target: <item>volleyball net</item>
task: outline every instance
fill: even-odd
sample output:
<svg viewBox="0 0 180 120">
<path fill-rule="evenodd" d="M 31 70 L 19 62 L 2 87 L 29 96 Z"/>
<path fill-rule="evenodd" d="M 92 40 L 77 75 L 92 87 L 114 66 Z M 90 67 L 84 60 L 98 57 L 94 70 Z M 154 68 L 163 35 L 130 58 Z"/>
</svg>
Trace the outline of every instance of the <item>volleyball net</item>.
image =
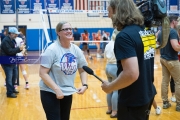
<svg viewBox="0 0 180 120">
<path fill-rule="evenodd" d="M 39 26 L 41 26 L 42 30 L 40 40 L 40 48 L 44 49 L 44 45 L 45 46 L 49 43 L 50 43 L 54 40 L 56 40 L 57 35 L 56 37 L 55 29 L 56 25 L 61 21 L 66 21 L 70 23 L 73 29 L 74 27 L 78 28 L 78 32 L 79 32 L 81 36 L 80 41 L 75 40 L 71 42 L 78 42 L 83 43 L 84 30 L 88 31 L 88 39 L 87 43 L 89 43 L 89 48 L 91 49 L 96 48 L 96 38 L 95 38 L 98 31 L 102 31 L 101 32 L 102 35 L 104 30 L 105 31 L 108 37 L 109 40 L 113 31 L 112 22 L 110 18 L 108 18 L 108 11 L 107 9 L 109 5 L 109 0 L 81 0 L 81 2 L 77 0 L 75 1 L 74 2 L 74 9 L 67 9 L 71 7 L 71 4 L 64 4 L 64 9 L 51 8 L 39 10 L 40 16 L 40 22 Z M 99 42 L 107 42 L 102 40 Z"/>
</svg>

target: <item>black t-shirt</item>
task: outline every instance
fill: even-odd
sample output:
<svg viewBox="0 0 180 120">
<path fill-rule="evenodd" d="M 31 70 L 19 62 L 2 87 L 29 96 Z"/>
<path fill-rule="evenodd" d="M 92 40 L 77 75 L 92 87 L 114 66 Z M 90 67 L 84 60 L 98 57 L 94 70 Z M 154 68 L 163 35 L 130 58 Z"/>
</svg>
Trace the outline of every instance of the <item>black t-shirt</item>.
<svg viewBox="0 0 180 120">
<path fill-rule="evenodd" d="M 165 47 L 160 50 L 161 58 L 168 60 L 178 60 L 178 52 L 173 49 L 171 44 L 170 41 L 171 40 L 173 39 L 174 40 L 180 41 L 179 40 L 178 34 L 176 30 L 171 28 L 170 31 L 170 32 L 169 36 L 168 41 Z M 161 44 L 162 39 L 162 35 L 161 31 L 158 35 L 158 37 L 157 42 L 158 40 Z"/>
<path fill-rule="evenodd" d="M 74 37 L 74 41 L 79 41 L 81 36 L 80 33 L 76 32 L 74 32 L 73 37 Z"/>
<path fill-rule="evenodd" d="M 120 90 L 119 91 L 119 103 L 124 105 L 127 106 L 141 106 L 146 104 L 152 100 L 152 99 L 156 93 L 156 92 L 155 88 L 153 84 L 154 78 L 154 58 L 156 42 L 154 34 L 150 31 L 144 31 L 144 27 L 142 27 L 135 25 L 129 25 L 131 26 L 126 26 L 116 37 L 114 49 L 114 52 L 117 60 L 117 64 L 118 68 L 117 75 L 119 75 L 121 71 L 123 71 L 121 60 L 133 57 L 137 57 L 138 61 L 139 71 L 139 75 L 138 80 L 129 86 Z"/>
</svg>

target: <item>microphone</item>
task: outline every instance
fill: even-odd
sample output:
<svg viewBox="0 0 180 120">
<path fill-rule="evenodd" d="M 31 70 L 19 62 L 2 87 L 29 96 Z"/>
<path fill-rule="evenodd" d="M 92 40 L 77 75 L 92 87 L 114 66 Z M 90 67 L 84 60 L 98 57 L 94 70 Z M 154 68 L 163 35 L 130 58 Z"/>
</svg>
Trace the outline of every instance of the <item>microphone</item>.
<svg viewBox="0 0 180 120">
<path fill-rule="evenodd" d="M 94 76 L 100 81 L 103 83 L 103 80 L 94 74 L 93 70 L 87 66 L 83 66 L 82 68 L 89 74 Z"/>
</svg>

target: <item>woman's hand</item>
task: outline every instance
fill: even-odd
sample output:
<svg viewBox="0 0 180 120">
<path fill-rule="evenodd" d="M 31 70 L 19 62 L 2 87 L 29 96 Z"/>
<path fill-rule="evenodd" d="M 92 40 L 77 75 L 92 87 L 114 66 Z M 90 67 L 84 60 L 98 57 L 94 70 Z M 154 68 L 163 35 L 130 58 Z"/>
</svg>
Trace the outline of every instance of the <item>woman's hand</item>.
<svg viewBox="0 0 180 120">
<path fill-rule="evenodd" d="M 77 93 L 80 94 L 85 94 L 83 93 L 87 90 L 87 86 L 82 86 L 82 87 L 77 89 Z"/>
<path fill-rule="evenodd" d="M 55 91 L 57 99 L 63 99 L 64 97 L 63 93 L 60 89 L 56 89 L 53 91 Z"/>
</svg>

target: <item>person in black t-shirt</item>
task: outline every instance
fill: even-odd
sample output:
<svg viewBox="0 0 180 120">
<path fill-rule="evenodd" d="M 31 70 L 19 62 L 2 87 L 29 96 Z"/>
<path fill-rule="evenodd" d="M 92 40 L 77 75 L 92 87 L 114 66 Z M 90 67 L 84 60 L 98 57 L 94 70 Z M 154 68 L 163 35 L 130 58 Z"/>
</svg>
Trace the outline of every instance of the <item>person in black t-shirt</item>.
<svg viewBox="0 0 180 120">
<path fill-rule="evenodd" d="M 74 41 L 80 41 L 81 36 L 80 33 L 79 33 L 77 28 L 75 26 L 73 35 Z M 75 45 L 80 46 L 80 42 L 74 42 L 74 44 L 77 44 Z"/>
<path fill-rule="evenodd" d="M 154 78 L 154 59 L 156 44 L 156 40 L 153 32 L 149 30 L 145 30 L 143 17 L 132 0 L 119 0 L 119 2 L 113 22 L 117 29 L 121 31 L 116 37 L 114 49 L 115 56 L 117 61 L 117 65 L 118 69 L 117 74 L 118 77 L 110 83 L 105 80 L 102 85 L 102 90 L 109 93 L 115 90 L 119 90 L 118 109 L 118 120 L 148 120 L 151 106 L 156 92 L 155 88 L 152 82 Z"/>
</svg>

